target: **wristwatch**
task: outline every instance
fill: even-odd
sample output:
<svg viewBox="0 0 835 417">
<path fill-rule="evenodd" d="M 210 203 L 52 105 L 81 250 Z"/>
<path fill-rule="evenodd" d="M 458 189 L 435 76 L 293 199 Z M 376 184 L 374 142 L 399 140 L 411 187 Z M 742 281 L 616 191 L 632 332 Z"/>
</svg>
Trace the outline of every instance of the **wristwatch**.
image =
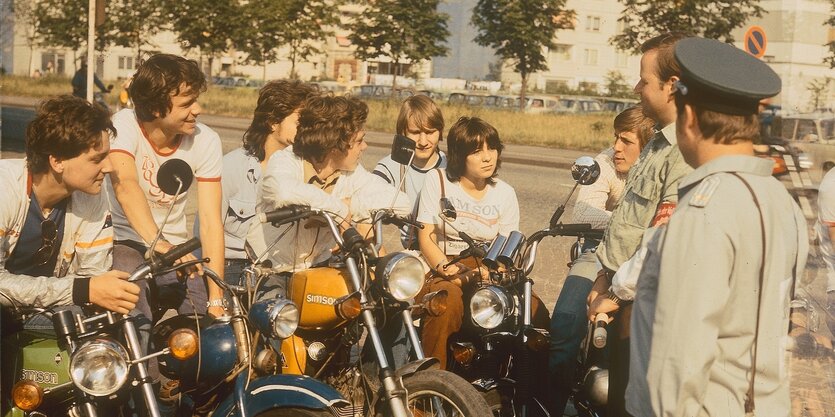
<svg viewBox="0 0 835 417">
<path fill-rule="evenodd" d="M 221 307 L 225 309 L 227 307 L 227 303 L 225 298 L 219 298 L 221 299 L 216 299 L 208 301 L 206 304 L 207 304 L 207 308 L 214 307 Z"/>
<path fill-rule="evenodd" d="M 618 297 L 613 293 L 612 292 L 608 292 L 606 296 L 609 300 L 613 301 L 616 305 L 621 306 L 624 301 Z"/>
</svg>

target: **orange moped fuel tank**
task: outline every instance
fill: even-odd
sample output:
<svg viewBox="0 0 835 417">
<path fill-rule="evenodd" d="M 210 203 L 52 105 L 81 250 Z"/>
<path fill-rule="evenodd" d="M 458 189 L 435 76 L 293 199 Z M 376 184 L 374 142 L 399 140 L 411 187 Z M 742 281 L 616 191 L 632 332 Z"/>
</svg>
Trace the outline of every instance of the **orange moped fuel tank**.
<svg viewBox="0 0 835 417">
<path fill-rule="evenodd" d="M 349 294 L 349 283 L 350 278 L 347 271 L 329 267 L 320 267 L 297 272 L 290 279 L 288 294 L 293 302 L 298 306 L 300 314 L 299 328 L 307 330 L 320 330 L 333 328 L 346 322 L 337 312 L 336 302 L 339 298 Z"/>
</svg>

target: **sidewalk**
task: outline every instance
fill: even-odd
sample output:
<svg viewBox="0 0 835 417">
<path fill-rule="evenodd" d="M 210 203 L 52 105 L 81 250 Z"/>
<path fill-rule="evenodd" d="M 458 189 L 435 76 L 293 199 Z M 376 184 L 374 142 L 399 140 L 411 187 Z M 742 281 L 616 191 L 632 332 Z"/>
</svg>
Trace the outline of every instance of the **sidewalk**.
<svg viewBox="0 0 835 417">
<path fill-rule="evenodd" d="M 501 158 L 506 163 L 512 163 L 562 169 L 568 169 L 579 156 L 596 156 L 593 152 L 514 144 L 506 144 Z M 245 131 L 249 126 L 250 119 L 207 114 L 201 114 L 199 120 L 212 128 L 221 128 Z M 41 99 L 32 97 L 0 96 L 0 108 L 4 106 L 23 108 L 35 108 Z M 366 140 L 370 146 L 387 148 L 391 145 L 392 132 L 368 132 Z M 500 132 L 503 136 L 508 137 L 508 132 Z"/>
</svg>

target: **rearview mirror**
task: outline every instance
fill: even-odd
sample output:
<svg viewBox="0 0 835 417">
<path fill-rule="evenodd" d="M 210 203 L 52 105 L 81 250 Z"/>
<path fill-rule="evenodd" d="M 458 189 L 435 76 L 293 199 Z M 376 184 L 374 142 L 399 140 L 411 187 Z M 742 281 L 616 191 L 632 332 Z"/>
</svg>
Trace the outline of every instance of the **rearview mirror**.
<svg viewBox="0 0 835 417">
<path fill-rule="evenodd" d="M 169 195 L 177 195 L 178 191 L 181 193 L 185 192 L 191 186 L 194 176 L 191 167 L 184 161 L 180 159 L 170 159 L 161 165 L 157 173 L 157 185 L 163 192 Z"/>
<path fill-rule="evenodd" d="M 576 159 L 571 169 L 571 173 L 574 180 L 581 185 L 589 185 L 594 183 L 599 178 L 601 171 L 598 162 L 589 156 L 583 156 Z"/>
<path fill-rule="evenodd" d="M 402 135 L 396 134 L 392 143 L 391 154 L 391 158 L 396 162 L 403 165 L 411 164 L 412 159 L 414 155 L 416 146 L 416 142 Z"/>
<path fill-rule="evenodd" d="M 448 221 L 452 221 L 456 220 L 457 216 L 457 211 L 448 198 L 445 197 L 440 199 L 441 212 L 441 216 L 446 218 Z"/>
</svg>

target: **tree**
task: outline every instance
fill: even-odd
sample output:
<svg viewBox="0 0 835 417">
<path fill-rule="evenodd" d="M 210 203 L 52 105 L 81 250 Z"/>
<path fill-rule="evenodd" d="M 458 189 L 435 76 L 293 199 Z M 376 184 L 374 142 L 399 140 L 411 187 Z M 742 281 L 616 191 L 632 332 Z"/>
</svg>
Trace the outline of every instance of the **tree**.
<svg viewBox="0 0 835 417">
<path fill-rule="evenodd" d="M 605 77 L 607 91 L 609 96 L 614 97 L 628 97 L 634 94 L 632 89 L 626 81 L 625 77 L 621 72 L 614 70 L 610 70 Z"/>
<path fill-rule="evenodd" d="M 564 10 L 565 0 L 479 0 L 473 11 L 472 22 L 479 32 L 474 41 L 480 45 L 492 47 L 503 60 L 509 61 L 522 78 L 520 108 L 525 107 L 528 76 L 537 71 L 547 70 L 547 63 L 542 50 L 554 47 L 556 30 L 573 28 L 574 10 Z"/>
<path fill-rule="evenodd" d="M 88 32 L 87 20 L 88 16 L 88 2 L 73 0 L 40 0 L 35 4 L 33 12 L 34 23 L 39 31 L 43 44 L 58 47 L 64 47 L 77 51 L 87 42 Z M 112 43 L 112 38 L 109 34 L 107 25 L 103 25 L 96 28 L 95 45 L 95 50 L 102 51 Z M 106 7 L 106 16 L 111 14 L 110 3 Z"/>
<path fill-rule="evenodd" d="M 298 78 L 295 69 L 297 61 L 306 59 L 312 55 L 321 53 L 319 46 L 323 44 L 329 36 L 333 36 L 333 31 L 327 28 L 339 25 L 337 2 L 326 0 L 284 0 L 280 3 L 283 7 L 286 21 L 282 35 L 290 49 L 291 70 L 290 78 Z"/>
<path fill-rule="evenodd" d="M 235 0 L 180 0 L 172 2 L 167 2 L 169 19 L 172 23 L 172 28 L 183 48 L 187 50 L 197 50 L 202 54 L 208 55 L 211 68 L 214 57 L 227 51 L 231 45 L 232 35 L 242 30 L 244 22 L 239 9 L 239 2 Z"/>
<path fill-rule="evenodd" d="M 262 78 L 266 82 L 266 69 L 267 63 L 278 60 L 279 49 L 284 43 L 281 33 L 285 20 L 281 12 L 282 6 L 277 2 L 269 0 L 253 0 L 242 7 L 241 13 L 250 25 L 242 27 L 233 40 L 237 48 L 247 54 L 243 62 L 263 65 Z"/>
<path fill-rule="evenodd" d="M 820 79 L 816 79 L 808 83 L 806 87 L 807 91 L 809 91 L 812 96 L 812 100 L 814 104 L 813 111 L 817 111 L 821 106 L 821 102 L 826 96 L 828 92 L 830 84 L 834 79 L 829 77 L 825 77 Z"/>
<path fill-rule="evenodd" d="M 824 63 L 829 64 L 830 68 L 835 68 L 835 40 L 833 40 L 826 45 L 829 47 L 830 55 L 824 59 Z M 832 6 L 832 14 L 825 24 L 829 26 L 831 32 L 835 26 L 835 0 L 831 0 Z"/>
<path fill-rule="evenodd" d="M 141 59 L 143 46 L 155 46 L 150 40 L 163 29 L 168 20 L 161 0 L 111 0 L 111 9 L 106 18 L 107 29 L 111 32 L 114 44 L 135 49 L 137 64 Z"/>
<path fill-rule="evenodd" d="M 394 65 L 393 87 L 395 88 L 399 64 L 405 61 L 415 62 L 428 59 L 434 56 L 446 56 L 450 49 L 444 45 L 449 34 L 447 27 L 448 15 L 436 11 L 440 0 L 377 0 L 368 3 L 366 8 L 349 26 L 351 33 L 348 38 L 356 47 L 355 56 L 363 60 L 376 59 L 380 57 L 388 57 Z M 392 87 L 392 95 L 396 91 Z"/>
<path fill-rule="evenodd" d="M 642 42 L 656 35 L 667 32 L 679 32 L 689 35 L 721 40 L 730 43 L 734 41 L 731 31 L 743 25 L 752 18 L 762 16 L 764 11 L 757 0 L 711 1 L 701 0 L 620 0 L 626 5 L 618 20 L 624 24 L 625 30 L 611 39 L 619 49 L 638 53 Z"/>
<path fill-rule="evenodd" d="M 17 23 L 17 27 L 20 27 L 25 42 L 29 49 L 29 60 L 28 71 L 30 75 L 33 70 L 33 64 L 34 48 L 38 45 L 40 38 L 38 23 L 35 14 L 35 4 L 27 0 L 10 1 L 9 10 L 1 10 L 3 27 L 11 30 L 10 36 L 14 37 L 14 23 Z M 12 13 L 14 16 L 13 20 L 11 17 Z"/>
</svg>

